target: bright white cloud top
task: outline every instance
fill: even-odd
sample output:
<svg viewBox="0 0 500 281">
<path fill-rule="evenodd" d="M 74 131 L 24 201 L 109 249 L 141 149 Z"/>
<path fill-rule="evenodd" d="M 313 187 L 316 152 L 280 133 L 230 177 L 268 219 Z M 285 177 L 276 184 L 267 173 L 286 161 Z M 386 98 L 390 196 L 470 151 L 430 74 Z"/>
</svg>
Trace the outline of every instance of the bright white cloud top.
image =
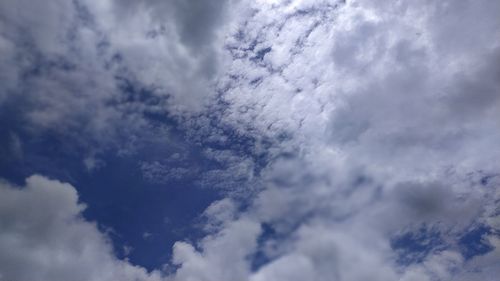
<svg viewBox="0 0 500 281">
<path fill-rule="evenodd" d="M 224 167 L 201 172 L 200 183 L 221 190 L 227 197 L 212 204 L 203 214 L 207 236 L 199 241 L 179 241 L 174 245 L 172 264 L 151 272 L 115 257 L 107 236 L 81 217 L 82 205 L 73 186 L 39 176 L 28 177 L 25 188 L 2 182 L 0 192 L 0 280 L 173 280 L 184 281 L 403 280 L 494 280 L 500 273 L 500 98 L 500 2 L 496 1 L 173 1 L 87 1 L 34 3 L 30 1 L 3 1 L 0 5 L 0 89 L 0 103 L 14 100 L 30 104 L 23 113 L 31 130 L 84 131 L 89 164 L 104 147 L 117 147 L 121 153 L 134 153 L 129 143 L 117 143 L 117 135 L 126 134 L 168 143 L 169 132 L 153 130 L 142 113 L 167 114 L 178 122 L 206 156 Z M 168 161 L 140 164 L 149 179 L 181 178 L 191 173 L 190 167 L 168 167 Z M 478 239 L 490 250 L 469 256 L 463 242 L 467 234 L 479 229 L 488 229 Z M 144 87 L 155 104 L 139 99 L 124 101 L 123 92 L 126 87 Z M 245 153 L 231 148 L 241 139 L 252 141 Z M 419 250 L 400 242 L 405 239 L 419 242 Z M 35 78 L 25 78 L 35 71 L 43 73 Z M 216 143 L 218 148 L 204 147 L 205 142 Z"/>
</svg>

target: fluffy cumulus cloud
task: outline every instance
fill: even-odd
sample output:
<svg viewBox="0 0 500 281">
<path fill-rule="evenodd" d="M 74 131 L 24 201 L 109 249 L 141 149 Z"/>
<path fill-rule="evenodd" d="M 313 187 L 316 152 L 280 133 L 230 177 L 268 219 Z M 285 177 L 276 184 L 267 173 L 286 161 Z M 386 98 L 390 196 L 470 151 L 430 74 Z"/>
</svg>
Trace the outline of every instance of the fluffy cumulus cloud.
<svg viewBox="0 0 500 281">
<path fill-rule="evenodd" d="M 226 198 L 214 203 L 201 215 L 205 237 L 198 241 L 179 241 L 173 246 L 173 257 L 161 276 L 115 258 L 105 235 L 79 215 L 83 209 L 72 186 L 38 176 L 30 177 L 22 189 L 3 182 L 0 199 L 1 236 L 0 280 L 67 280 L 68 273 L 79 280 L 174 280 L 184 281 L 401 280 L 493 280 L 499 274 L 500 252 L 500 161 L 500 26 L 498 1 L 278 1 L 52 1 L 43 5 L 8 0 L 1 4 L 0 25 L 1 80 L 0 104 L 19 106 L 28 125 L 35 128 L 86 123 L 87 133 L 113 143 L 115 130 L 126 124 L 140 138 L 145 136 L 167 141 L 170 136 L 153 131 L 144 113 L 163 114 L 175 120 L 189 142 L 212 166 L 188 163 L 173 168 L 168 159 L 141 162 L 139 167 L 150 181 L 175 181 L 196 174 L 199 185 L 218 189 Z"/>
<path fill-rule="evenodd" d="M 4 182 L 0 183 L 0 223 L 1 227 L 0 240 L 0 280 L 98 280 L 162 280 L 158 272 L 148 273 L 145 269 L 131 265 L 126 261 L 118 260 L 114 254 L 109 239 L 99 231 L 95 223 L 85 221 L 80 214 L 86 206 L 78 202 L 78 194 L 73 186 L 37 175 L 26 178 L 26 185 L 21 187 Z"/>
</svg>

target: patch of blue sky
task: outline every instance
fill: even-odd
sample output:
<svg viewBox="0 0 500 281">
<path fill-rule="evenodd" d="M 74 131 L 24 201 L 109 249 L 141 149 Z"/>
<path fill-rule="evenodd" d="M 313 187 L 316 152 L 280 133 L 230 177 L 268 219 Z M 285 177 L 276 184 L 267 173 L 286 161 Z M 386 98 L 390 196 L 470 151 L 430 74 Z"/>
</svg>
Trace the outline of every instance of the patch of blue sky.
<svg viewBox="0 0 500 281">
<path fill-rule="evenodd" d="M 485 239 L 487 235 L 493 234 L 493 229 L 486 225 L 478 225 L 468 230 L 468 231 L 461 235 L 458 241 L 459 248 L 464 258 L 467 260 L 479 255 L 483 255 L 495 249 L 494 247 L 488 243 L 489 242 Z"/>
<path fill-rule="evenodd" d="M 87 205 L 84 215 L 86 219 L 96 222 L 111 238 L 118 258 L 127 258 L 133 263 L 149 269 L 157 268 L 170 261 L 173 243 L 182 239 L 195 241 L 203 236 L 202 230 L 197 227 L 198 216 L 213 201 L 220 198 L 219 190 L 202 185 L 200 178 L 205 171 L 226 169 L 227 163 L 205 157 L 203 150 L 228 151 L 239 157 L 251 159 L 256 174 L 269 162 L 268 156 L 265 152 L 272 144 L 272 140 L 261 140 L 264 152 L 256 153 L 253 149 L 257 140 L 252 136 L 239 133 L 236 129 L 221 123 L 215 110 L 210 116 L 203 117 L 209 122 L 203 123 L 203 128 L 196 125 L 184 125 L 166 111 L 148 111 L 136 112 L 148 125 L 149 131 L 137 135 L 129 152 L 119 153 L 130 139 L 129 128 L 118 128 L 113 144 L 102 147 L 98 141 L 84 135 L 55 130 L 40 131 L 35 134 L 26 128 L 24 112 L 27 105 L 20 100 L 12 99 L 1 111 L 1 134 L 15 136 L 10 138 L 1 138 L 3 156 L 0 162 L 0 177 L 21 185 L 25 178 L 36 173 L 74 185 L 78 190 L 81 201 Z M 152 107 L 165 102 L 147 89 L 125 77 L 116 77 L 121 92 L 117 99 L 109 100 L 109 106 L 124 107 L 138 103 Z M 139 164 L 156 162 L 165 165 L 160 168 L 184 168 L 192 172 L 172 180 L 164 179 L 151 180 L 146 177 Z M 90 169 L 84 164 L 90 150 L 98 151 L 92 157 L 100 164 Z M 11 138 L 17 138 L 22 146 L 22 156 L 15 155 Z M 246 178 L 235 178 L 233 182 L 230 177 L 225 179 L 225 184 L 236 185 L 244 183 Z M 216 141 L 207 137 L 216 130 L 225 141 Z M 158 133 L 163 126 L 168 132 L 168 142 Z M 144 233 L 149 234 L 146 240 Z"/>
<path fill-rule="evenodd" d="M 420 263 L 424 261 L 426 257 L 433 253 L 439 252 L 448 249 L 457 248 L 458 250 L 467 261 L 474 257 L 486 254 L 495 249 L 487 240 L 485 236 L 493 234 L 493 230 L 488 225 L 475 225 L 455 238 L 445 238 L 446 235 L 431 227 L 423 226 L 415 231 L 410 231 L 399 234 L 393 237 L 391 241 L 391 246 L 397 255 L 396 259 L 397 263 L 405 266 L 416 263 Z"/>
<path fill-rule="evenodd" d="M 34 133 L 25 128 L 23 121 L 23 104 L 12 101 L 1 110 L 0 133 L 6 137 L 1 137 L 2 153 L 0 164 L 0 177 L 21 185 L 26 177 L 36 173 L 65 182 L 69 182 L 77 188 L 81 202 L 88 206 L 83 215 L 87 219 L 96 222 L 111 238 L 117 255 L 122 258 L 127 257 L 132 263 L 141 265 L 149 269 L 157 268 L 170 261 L 173 242 L 180 240 L 191 239 L 195 241 L 203 235 L 196 222 L 199 215 L 209 204 L 220 197 L 218 190 L 202 188 L 197 184 L 197 177 L 185 177 L 174 182 L 150 181 L 144 178 L 139 166 L 140 161 L 151 161 L 164 159 L 176 153 L 187 154 L 187 158 L 179 159 L 169 163 L 173 167 L 181 165 L 200 170 L 213 168 L 213 161 L 203 158 L 199 147 L 183 142 L 182 130 L 175 126 L 174 122 L 163 116 L 149 115 L 145 117 L 153 126 L 160 123 L 174 128 L 169 131 L 169 141 L 176 145 L 167 145 L 144 139 L 139 139 L 134 153 L 119 155 L 114 147 L 109 147 L 95 155 L 102 164 L 90 171 L 83 161 L 93 140 L 83 140 L 67 134 L 52 130 Z M 13 148 L 12 138 L 16 138 L 21 143 L 22 155 L 17 155 Z M 149 237 L 145 238 L 143 233 L 150 233 Z"/>
<path fill-rule="evenodd" d="M 112 229 L 108 234 L 112 239 L 115 250 L 120 257 L 126 257 L 121 251 L 126 247 L 133 247 L 128 257 L 130 261 L 150 269 L 157 268 L 170 260 L 172 246 L 175 241 L 186 239 L 197 240 L 203 233 L 194 225 L 199 214 L 212 202 L 219 198 L 217 190 L 200 188 L 194 184 L 194 179 L 185 178 L 181 181 L 173 182 L 152 182 L 145 180 L 138 166 L 138 162 L 146 155 L 142 153 L 132 156 L 122 157 L 111 151 L 98 156 L 106 163 L 93 171 L 88 171 L 81 161 L 85 150 L 76 143 L 57 135 L 47 133 L 39 136 L 21 137 L 23 144 L 23 155 L 22 159 L 1 162 L 0 176 L 10 181 L 20 183 L 29 175 L 37 173 L 59 180 L 72 183 L 78 190 L 81 202 L 87 205 L 84 215 L 86 219 L 97 222 L 104 229 Z M 148 239 L 144 239 L 143 234 L 147 232 L 153 234 Z"/>
<path fill-rule="evenodd" d="M 432 252 L 445 249 L 447 246 L 446 242 L 442 238 L 440 232 L 431 228 L 424 226 L 415 231 L 410 231 L 399 234 L 392 238 L 391 245 L 397 255 L 396 260 L 397 263 L 403 265 L 408 265 L 421 262 Z"/>
</svg>

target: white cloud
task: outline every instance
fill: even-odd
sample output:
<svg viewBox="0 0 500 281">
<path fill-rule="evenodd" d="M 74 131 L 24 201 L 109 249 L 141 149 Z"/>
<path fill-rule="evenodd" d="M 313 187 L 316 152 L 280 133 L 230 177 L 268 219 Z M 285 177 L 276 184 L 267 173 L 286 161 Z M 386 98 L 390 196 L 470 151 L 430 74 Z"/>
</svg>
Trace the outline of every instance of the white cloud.
<svg viewBox="0 0 500 281">
<path fill-rule="evenodd" d="M 180 118 L 192 140 L 228 145 L 231 141 L 222 128 L 230 127 L 236 139 L 247 137 L 253 141 L 250 152 L 259 155 L 264 149 L 268 154 L 264 164 L 249 156 L 226 149 L 204 149 L 205 156 L 225 166 L 203 174 L 202 181 L 223 188 L 234 199 L 240 193 L 255 195 L 247 208 L 238 213 L 235 203 L 229 199 L 214 203 L 205 213 L 210 234 L 198 243 L 179 242 L 175 244 L 173 261 L 179 268 L 172 278 L 182 280 L 338 280 L 486 280 L 497 273 L 492 264 L 498 261 L 498 239 L 492 234 L 486 238 L 494 250 L 468 260 L 460 253 L 457 241 L 469 228 L 481 224 L 498 231 L 498 215 L 494 206 L 499 199 L 498 186 L 500 133 L 497 122 L 500 116 L 499 79 L 500 23 L 496 14 L 500 7 L 495 1 L 454 1 L 322 1 L 243 1 L 239 2 L 125 1 L 84 2 L 93 17 L 94 26 L 77 22 L 76 42 L 63 44 L 46 34 L 62 36 L 73 28 L 74 6 L 62 3 L 41 7 L 52 16 L 47 22 L 25 9 L 19 19 L 8 17 L 6 21 L 12 25 L 33 21 L 39 24 L 31 40 L 43 57 L 89 59 L 74 72 L 53 68 L 29 83 L 31 89 L 36 89 L 35 109 L 28 114 L 36 125 L 47 126 L 71 121 L 76 112 L 87 116 L 85 111 L 92 107 L 88 131 L 109 134 L 108 125 L 124 115 L 139 128 L 148 127 L 136 113 L 152 108 L 139 103 L 108 108 L 102 106 L 118 91 L 113 75 L 122 75 L 152 91 L 155 96 L 171 95 L 173 100 L 153 109 L 160 111 L 167 107 L 177 118 L 186 113 L 199 113 L 206 103 L 223 103 L 222 109 L 214 112 L 202 112 L 193 119 Z M 16 277 L 40 271 L 64 277 L 69 268 L 82 274 L 83 278 L 104 272 L 136 274 L 142 278 L 159 278 L 113 258 L 109 245 L 93 225 L 76 218 L 80 211 L 74 190 L 55 200 L 66 207 L 34 213 L 5 201 L 5 222 L 17 216 L 30 227 L 52 232 L 51 224 L 38 225 L 37 221 L 52 220 L 64 239 L 88 239 L 88 246 L 107 250 L 91 257 L 91 252 L 79 252 L 65 240 L 57 240 L 60 252 L 81 260 L 80 266 L 65 263 L 63 269 L 41 262 L 30 247 L 15 262 L 36 269 L 27 273 L 15 267 L 6 273 Z M 391 247 L 391 240 L 397 233 L 418 231 L 422 226 L 437 231 L 446 249 L 431 249 L 422 262 L 403 265 L 397 263 L 398 252 Z M 2 192 L 30 202 L 59 191 L 60 183 L 34 176 L 23 191 L 5 187 Z M 17 37 L 2 29 L 0 44 L 2 63 L 10 63 L 16 55 Z M 56 240 L 39 241 L 29 230 L 10 224 L 10 232 L 23 234 L 17 243 L 33 243 L 54 256 L 54 248 L 45 247 Z M 171 177 L 187 170 L 166 171 L 160 162 L 143 163 L 147 174 Z M 252 256 L 260 249 L 270 261 L 254 272 L 251 268 Z M 2 86 L 10 90 L 17 85 L 18 76 L 0 70 L 11 83 Z M 13 73 L 19 73 L 36 63 L 28 56 Z M 269 224 L 276 233 L 268 237 L 260 232 L 262 223 Z M 38 182 L 50 191 L 30 196 Z M 481 184 L 481 177 L 497 175 L 488 185 Z M 115 52 L 122 56 L 121 62 L 111 62 Z M 94 46 L 99 42 L 110 45 L 103 50 Z M 3 247 L 12 247 L 14 242 L 4 242 Z M 66 208 L 65 219 L 57 217 Z M 100 61 L 109 61 L 111 67 L 104 65 Z M 259 239 L 269 240 L 263 246 Z M 220 125 L 212 125 L 212 117 Z"/>
<path fill-rule="evenodd" d="M 199 245 L 202 251 L 198 251 L 190 244 L 183 242 L 177 242 L 174 246 L 174 261 L 179 267 L 175 275 L 176 280 L 206 281 L 213 280 L 225 281 L 236 280 L 245 280 L 249 274 L 250 270 L 250 266 L 248 262 L 248 257 L 254 250 L 256 246 L 256 240 L 260 230 L 260 225 L 252 220 L 243 218 L 230 223 L 219 233 L 204 238 Z"/>
<path fill-rule="evenodd" d="M 492 11 L 498 10 L 498 3 L 462 1 L 429 2 L 349 1 L 344 6 L 337 2 L 278 1 L 268 5 L 260 3 L 250 4 L 251 15 L 242 19 L 232 37 L 228 35 L 227 46 L 234 59 L 220 85 L 228 105 L 221 117 L 221 121 L 249 135 L 272 139 L 271 160 L 258 176 L 265 187 L 241 216 L 271 225 L 276 233 L 265 238 L 272 249 L 261 249 L 271 261 L 247 277 L 251 280 L 333 280 L 451 280 L 475 274 L 472 280 L 491 277 L 488 261 L 477 265 L 473 261 L 496 255 L 496 249 L 485 255 L 466 260 L 458 249 L 458 239 L 475 226 L 484 224 L 494 228 L 495 183 L 485 187 L 474 176 L 499 174 L 499 151 L 496 147 L 500 140 L 496 123 L 500 107 L 498 73 L 499 40 L 500 23 Z M 423 226 L 439 233 L 442 248 L 431 249 L 422 263 L 397 264 L 398 251 L 391 246 L 391 241 L 397 233 L 419 231 Z M 461 268 L 485 268 L 478 271 L 457 270 Z M 197 256 L 198 262 L 209 258 Z"/>
<path fill-rule="evenodd" d="M 162 280 L 159 272 L 148 273 L 144 268 L 132 265 L 126 261 L 119 260 L 115 257 L 109 239 L 97 229 L 95 223 L 86 221 L 80 214 L 86 206 L 78 202 L 78 196 L 74 187 L 68 184 L 35 175 L 26 179 L 26 185 L 21 187 L 14 186 L 6 182 L 0 182 L 0 280 L 17 280 L 21 281 L 48 280 Z"/>
<path fill-rule="evenodd" d="M 270 281 L 287 280 L 293 281 L 306 280 L 312 280 L 311 277 L 314 278 L 315 274 L 314 266 L 311 260 L 306 257 L 299 255 L 289 255 L 281 258 L 267 265 L 261 270 L 251 277 L 250 281 L 262 281 L 266 280 Z"/>
</svg>

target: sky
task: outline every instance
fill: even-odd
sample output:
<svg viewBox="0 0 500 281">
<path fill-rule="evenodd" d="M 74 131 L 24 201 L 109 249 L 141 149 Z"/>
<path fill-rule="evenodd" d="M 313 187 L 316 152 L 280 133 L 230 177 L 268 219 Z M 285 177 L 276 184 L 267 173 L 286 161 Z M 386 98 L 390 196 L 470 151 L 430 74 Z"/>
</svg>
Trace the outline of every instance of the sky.
<svg viewBox="0 0 500 281">
<path fill-rule="evenodd" d="M 495 281 L 500 272 L 500 4 L 494 0 L 376 0 L 99 0 L 4 0 L 0 2 L 0 281 L 306 281 Z"/>
</svg>

